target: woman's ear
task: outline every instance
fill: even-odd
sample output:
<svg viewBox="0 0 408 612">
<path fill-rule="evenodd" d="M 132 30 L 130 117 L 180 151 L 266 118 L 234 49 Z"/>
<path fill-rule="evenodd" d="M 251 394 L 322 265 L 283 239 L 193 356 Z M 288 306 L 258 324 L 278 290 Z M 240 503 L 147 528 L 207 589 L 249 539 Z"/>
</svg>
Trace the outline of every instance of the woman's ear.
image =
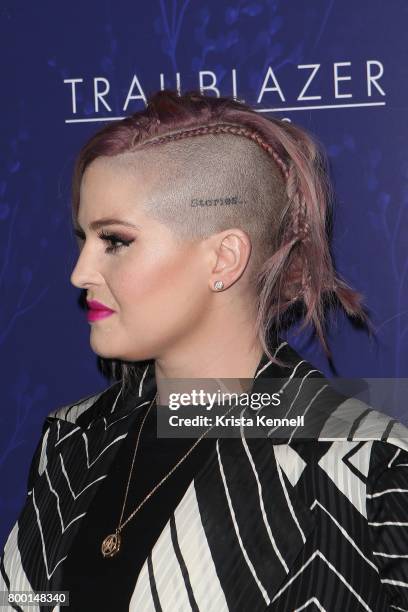
<svg viewBox="0 0 408 612">
<path fill-rule="evenodd" d="M 224 288 L 227 288 L 235 283 L 242 275 L 248 263 L 252 249 L 250 239 L 246 232 L 235 228 L 217 234 L 215 237 L 214 248 L 216 257 L 216 261 L 209 281 L 212 289 L 216 281 L 222 281 Z"/>
</svg>

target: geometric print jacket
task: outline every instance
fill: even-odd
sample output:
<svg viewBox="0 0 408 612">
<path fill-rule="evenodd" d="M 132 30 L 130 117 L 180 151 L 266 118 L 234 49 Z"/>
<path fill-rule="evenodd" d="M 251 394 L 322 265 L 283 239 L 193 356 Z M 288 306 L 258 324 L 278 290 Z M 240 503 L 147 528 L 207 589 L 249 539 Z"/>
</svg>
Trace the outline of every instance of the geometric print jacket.
<svg viewBox="0 0 408 612">
<path fill-rule="evenodd" d="M 287 367 L 272 363 L 264 352 L 255 373 L 252 391 L 282 392 L 283 410 L 303 414 L 309 425 L 308 432 L 278 431 L 256 439 L 243 436 L 233 439 L 219 437 L 210 456 L 192 480 L 155 543 L 135 580 L 128 611 L 188 612 L 192 611 L 361 612 L 408 611 L 408 429 L 397 421 L 357 399 L 344 396 L 330 385 L 330 381 L 277 335 L 269 347 Z M 134 388 L 135 404 L 125 410 L 120 402 L 121 381 L 100 392 L 53 411 L 46 417 L 41 437 L 31 463 L 25 504 L 8 538 L 1 557 L 0 591 L 64 590 L 63 565 L 80 524 L 98 488 L 106 476 L 138 408 L 149 403 L 156 393 L 154 366 L 150 363 L 143 370 Z M 9 609 L 35 611 L 50 608 L 12 604 Z M 86 427 L 79 426 L 76 421 L 86 411 L 90 418 Z M 262 410 L 273 417 L 275 408 L 266 405 Z M 54 606 L 53 612 L 70 608 Z"/>
</svg>

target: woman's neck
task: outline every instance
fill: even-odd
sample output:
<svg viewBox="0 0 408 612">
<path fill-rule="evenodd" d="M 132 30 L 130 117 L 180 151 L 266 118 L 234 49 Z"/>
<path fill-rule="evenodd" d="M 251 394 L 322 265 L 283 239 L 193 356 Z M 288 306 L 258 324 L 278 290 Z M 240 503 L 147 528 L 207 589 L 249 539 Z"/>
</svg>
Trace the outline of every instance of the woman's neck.
<svg viewBox="0 0 408 612">
<path fill-rule="evenodd" d="M 185 347 L 181 345 L 155 361 L 155 372 L 158 396 L 157 394 L 157 404 L 168 405 L 167 399 L 170 392 L 174 392 L 175 387 L 181 392 L 189 393 L 193 389 L 203 388 L 203 390 L 214 391 L 214 385 L 218 379 L 223 379 L 223 384 L 229 392 L 239 392 L 244 391 L 253 378 L 259 363 L 263 355 L 263 349 L 259 339 L 248 334 L 235 332 L 229 335 L 225 333 L 217 337 L 203 337 Z"/>
</svg>

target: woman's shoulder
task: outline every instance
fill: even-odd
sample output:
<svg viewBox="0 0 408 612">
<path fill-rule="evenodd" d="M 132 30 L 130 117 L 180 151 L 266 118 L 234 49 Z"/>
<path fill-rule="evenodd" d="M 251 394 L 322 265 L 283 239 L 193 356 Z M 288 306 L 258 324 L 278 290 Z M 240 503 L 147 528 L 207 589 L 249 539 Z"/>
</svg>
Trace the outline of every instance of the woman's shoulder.
<svg viewBox="0 0 408 612">
<path fill-rule="evenodd" d="M 121 387 L 121 381 L 116 381 L 101 391 L 95 392 L 82 397 L 79 399 L 67 404 L 65 404 L 51 411 L 47 416 L 48 419 L 61 419 L 73 423 L 77 423 L 79 418 L 86 413 L 91 411 L 102 399 L 107 399 L 115 393 L 119 391 Z"/>
<path fill-rule="evenodd" d="M 408 443 L 408 427 L 399 420 L 387 413 L 387 407 L 383 412 L 367 401 L 359 398 L 372 394 L 365 381 L 357 389 L 357 393 L 351 395 L 347 392 L 349 380 L 343 380 L 339 378 L 329 378 L 312 363 L 299 355 L 293 347 L 284 342 L 284 350 L 280 351 L 279 358 L 288 363 L 290 367 L 281 368 L 270 360 L 263 364 L 256 378 L 253 390 L 258 392 L 260 398 L 263 393 L 267 393 L 270 397 L 279 396 L 278 406 L 274 401 L 261 407 L 260 413 L 272 419 L 276 417 L 290 418 L 294 423 L 286 423 L 281 427 L 274 427 L 267 433 L 277 442 L 287 440 L 291 442 L 299 438 L 303 440 L 327 442 L 344 442 L 370 440 L 384 440 L 405 447 Z M 395 408 L 390 405 L 390 412 Z"/>
<path fill-rule="evenodd" d="M 395 445 L 408 450 L 408 427 L 399 420 L 390 415 L 375 408 L 366 402 L 354 397 L 347 397 L 340 402 L 336 408 L 325 420 L 319 435 L 319 439 L 329 439 L 348 442 L 378 441 Z"/>
<path fill-rule="evenodd" d="M 72 402 L 58 407 L 50 412 L 45 419 L 49 422 L 55 420 L 61 420 L 84 427 L 98 419 L 105 417 L 111 418 L 115 415 L 123 415 L 130 411 L 147 397 L 155 381 L 151 364 L 143 364 L 143 367 L 135 369 L 132 379 L 126 382 L 123 378 L 114 382 L 101 391 L 91 393 Z"/>
</svg>

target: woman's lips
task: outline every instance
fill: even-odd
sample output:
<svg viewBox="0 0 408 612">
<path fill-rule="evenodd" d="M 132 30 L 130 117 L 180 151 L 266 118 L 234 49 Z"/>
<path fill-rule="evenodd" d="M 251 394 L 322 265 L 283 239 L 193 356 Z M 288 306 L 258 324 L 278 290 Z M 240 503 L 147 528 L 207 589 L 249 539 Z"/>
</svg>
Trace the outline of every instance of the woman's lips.
<svg viewBox="0 0 408 612">
<path fill-rule="evenodd" d="M 87 311 L 87 320 L 90 321 L 96 321 L 102 319 L 111 315 L 115 312 L 111 310 L 94 310 L 92 309 Z"/>
<path fill-rule="evenodd" d="M 104 318 L 109 316 L 115 312 L 115 311 L 101 303 L 96 300 L 87 300 L 88 309 L 87 313 L 87 317 L 88 321 L 96 321 Z"/>
</svg>

